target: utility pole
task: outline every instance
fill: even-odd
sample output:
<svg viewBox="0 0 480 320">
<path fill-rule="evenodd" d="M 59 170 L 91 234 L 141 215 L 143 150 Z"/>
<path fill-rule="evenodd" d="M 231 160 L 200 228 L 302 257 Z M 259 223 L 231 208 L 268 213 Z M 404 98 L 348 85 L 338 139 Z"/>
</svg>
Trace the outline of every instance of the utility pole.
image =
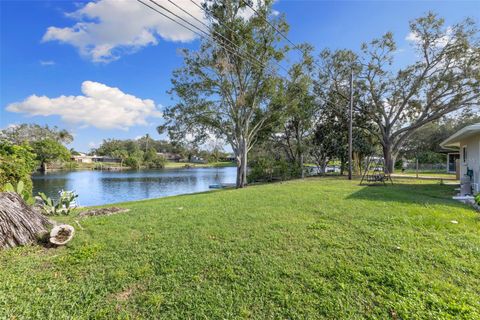
<svg viewBox="0 0 480 320">
<path fill-rule="evenodd" d="M 353 67 L 351 71 L 350 86 L 350 93 L 349 114 L 349 131 L 348 135 L 349 145 L 349 166 L 348 179 L 352 181 L 352 172 L 353 150 L 353 141 L 352 137 L 353 133 Z"/>
</svg>

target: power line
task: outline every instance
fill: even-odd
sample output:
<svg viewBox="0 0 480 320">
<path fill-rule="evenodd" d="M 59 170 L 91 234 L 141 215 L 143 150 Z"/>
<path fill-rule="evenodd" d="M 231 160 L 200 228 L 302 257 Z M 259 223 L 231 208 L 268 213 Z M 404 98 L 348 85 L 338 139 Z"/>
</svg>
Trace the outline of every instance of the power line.
<svg viewBox="0 0 480 320">
<path fill-rule="evenodd" d="M 212 33 L 217 35 L 229 43 L 233 46 L 238 49 L 240 46 L 234 43 L 223 35 L 215 30 L 214 30 L 204 22 L 199 19 L 183 8 L 171 0 L 166 0 L 169 2 L 186 14 L 194 19 L 200 23 L 204 26 Z M 263 66 L 263 62 L 262 62 L 257 58 L 251 54 L 242 50 L 242 53 L 246 55 L 252 59 L 256 61 L 261 65 Z M 203 8 L 191 0 L 196 6 L 205 11 Z"/>
<path fill-rule="evenodd" d="M 228 24 L 223 23 L 214 17 L 211 11 L 199 4 L 193 0 L 190 0 L 190 2 L 205 12 L 207 16 L 208 16 L 211 18 L 216 20 L 218 24 L 226 28 L 235 35 L 236 34 L 238 34 L 238 32 L 227 25 Z M 287 69 L 279 63 L 277 62 L 275 63 L 282 69 L 287 72 L 288 75 L 289 70 Z M 213 32 L 214 32 L 218 33 L 221 37 L 225 38 L 224 36 L 213 30 Z M 256 59 L 256 57 L 254 57 L 252 58 Z M 250 56 L 252 55 L 250 54 L 249 54 Z M 171 0 L 167 0 L 169 1 Z"/>
<path fill-rule="evenodd" d="M 242 58 L 246 58 L 240 54 L 233 49 L 233 50 L 225 45 L 219 44 L 210 39 L 208 39 L 203 35 L 182 23 L 160 11 L 146 3 L 141 0 L 136 0 L 139 2 L 158 13 L 166 18 L 179 25 L 185 28 L 193 33 L 197 35 L 201 38 L 221 47 L 227 51 Z M 211 38 L 209 34 L 195 25 L 174 13 L 170 10 L 159 4 L 155 0 L 150 0 L 150 2 L 154 3 L 161 8 L 166 11 L 185 22 L 186 23 L 199 30 L 208 37 Z M 324 98 L 319 98 L 327 103 L 337 104 L 333 102 Z M 283 69 L 287 70 L 277 62 L 275 63 Z M 289 78 L 284 79 L 288 82 L 292 82 Z M 246 60 L 251 63 L 253 61 L 247 58 Z M 265 67 L 264 63 L 259 65 L 262 67 Z M 226 27 L 226 26 L 218 21 L 216 21 L 220 24 Z M 194 3 L 198 6 L 193 0 L 189 0 Z M 203 7 L 200 6 L 201 9 L 205 11 Z"/>
<path fill-rule="evenodd" d="M 211 40 L 206 38 L 206 36 L 209 37 L 211 36 L 203 30 L 194 25 L 186 20 L 180 17 L 163 6 L 159 4 L 152 0 L 149 0 L 154 3 L 158 6 L 176 17 L 177 17 L 186 23 L 197 29 L 205 35 L 200 34 L 199 32 L 194 30 L 190 27 L 181 22 L 180 22 L 164 13 L 153 7 L 141 0 L 136 0 L 139 2 L 158 13 L 164 17 L 181 26 L 195 34 L 200 37 L 214 44 L 214 45 L 218 45 L 228 52 L 238 56 L 242 58 L 246 58 L 234 50 L 224 45 L 220 45 Z M 253 62 L 248 59 L 245 59 L 251 63 Z M 262 67 L 264 65 L 259 65 Z"/>
<path fill-rule="evenodd" d="M 160 14 L 164 17 L 172 21 L 173 22 L 178 24 L 191 32 L 196 34 L 201 37 L 203 37 L 202 35 L 181 23 L 182 22 L 179 22 L 167 15 L 153 7 L 146 3 L 141 0 L 136 0 L 151 9 Z"/>
<path fill-rule="evenodd" d="M 154 0 L 150 0 L 150 1 L 158 6 L 176 17 L 186 23 L 202 32 L 207 37 L 211 39 L 206 39 L 208 41 L 223 48 L 224 49 L 230 49 L 229 52 L 234 54 L 240 57 L 241 58 L 246 60 L 252 63 L 252 60 L 244 57 L 241 53 L 238 53 L 237 49 L 240 47 L 237 45 L 230 41 L 230 43 L 232 43 L 233 47 L 229 45 L 227 47 L 224 43 L 223 45 L 218 43 L 214 41 L 213 37 L 208 33 L 202 29 L 188 21 L 182 17 L 174 13 L 170 10 L 168 9 L 164 6 L 159 4 Z M 255 61 L 256 65 L 261 67 L 262 69 L 265 65 L 262 62 L 255 58 Z M 192 16 L 192 15 L 182 8 L 181 8 L 177 5 L 173 4 L 179 8 L 183 11 Z M 211 32 L 210 28 L 207 26 L 208 30 Z M 205 37 L 201 37 L 203 38 L 205 39 Z"/>
<path fill-rule="evenodd" d="M 297 45 L 292 41 L 281 31 L 273 24 L 256 10 L 253 6 L 246 1 L 244 0 L 239 0 L 242 2 L 252 10 L 258 16 L 262 19 L 276 32 L 292 45 L 292 46 L 303 54 L 307 51 L 303 49 Z M 313 62 L 318 67 L 320 67 L 314 59 Z"/>
</svg>

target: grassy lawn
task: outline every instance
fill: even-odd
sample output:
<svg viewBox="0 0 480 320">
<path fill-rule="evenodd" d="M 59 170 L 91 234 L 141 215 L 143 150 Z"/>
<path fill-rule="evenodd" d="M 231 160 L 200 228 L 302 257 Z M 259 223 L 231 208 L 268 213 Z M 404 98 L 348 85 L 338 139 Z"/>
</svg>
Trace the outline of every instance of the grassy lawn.
<svg viewBox="0 0 480 320">
<path fill-rule="evenodd" d="M 360 187 L 357 181 L 329 178 L 317 178 L 301 181 L 255 186 L 240 190 L 227 190 L 122 204 L 131 212 L 116 215 L 81 219 L 81 230 L 72 217 L 62 218 L 76 226 L 76 236 L 68 247 L 48 250 L 37 246 L 20 248 L 0 252 L 0 318 L 36 319 L 163 318 L 217 319 L 221 318 L 290 319 L 360 319 L 480 319 L 480 215 L 468 207 L 449 199 L 454 187 L 441 185 L 436 182 L 407 180 L 389 187 Z"/>
<path fill-rule="evenodd" d="M 165 164 L 165 168 L 184 168 L 185 166 L 202 168 L 205 167 L 233 167 L 237 165 L 233 162 L 214 162 L 202 164 L 201 163 L 197 163 L 177 162 L 168 162 Z"/>
<path fill-rule="evenodd" d="M 421 178 L 426 178 L 445 179 L 451 179 L 455 180 L 457 175 L 448 173 L 435 171 L 421 171 L 419 172 L 418 173 L 418 177 Z M 402 173 L 401 170 L 396 170 L 393 174 L 394 176 L 403 177 L 401 176 L 408 177 L 416 177 L 416 172 L 414 171 L 406 171 Z"/>
</svg>

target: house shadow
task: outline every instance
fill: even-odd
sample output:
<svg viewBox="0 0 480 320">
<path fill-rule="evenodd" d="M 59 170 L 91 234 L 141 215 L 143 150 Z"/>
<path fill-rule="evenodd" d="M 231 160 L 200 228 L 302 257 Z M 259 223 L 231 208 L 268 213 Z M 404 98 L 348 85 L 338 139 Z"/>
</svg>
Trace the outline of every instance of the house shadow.
<svg viewBox="0 0 480 320">
<path fill-rule="evenodd" d="M 403 203 L 424 205 L 431 204 L 437 204 L 446 205 L 459 208 L 468 208 L 468 205 L 462 203 L 452 199 L 452 197 L 455 193 L 455 186 L 451 185 L 441 185 L 437 183 L 424 183 L 420 184 L 398 183 L 382 185 L 365 185 L 359 190 L 346 197 L 346 199 L 355 199 L 366 200 L 376 202 L 398 202 Z"/>
</svg>

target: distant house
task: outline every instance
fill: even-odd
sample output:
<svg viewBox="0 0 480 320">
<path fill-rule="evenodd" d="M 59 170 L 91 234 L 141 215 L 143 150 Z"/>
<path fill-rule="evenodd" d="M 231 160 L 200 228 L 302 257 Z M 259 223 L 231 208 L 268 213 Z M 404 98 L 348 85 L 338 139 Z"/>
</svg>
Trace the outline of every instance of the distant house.
<svg viewBox="0 0 480 320">
<path fill-rule="evenodd" d="M 456 152 L 459 152 L 459 176 L 461 184 L 460 196 L 470 195 L 480 192 L 480 123 L 476 123 L 476 124 L 465 127 L 454 134 L 440 144 L 442 148 L 450 149 Z"/>
<path fill-rule="evenodd" d="M 235 154 L 231 153 L 230 153 L 226 155 L 225 160 L 228 161 L 234 162 L 236 161 L 236 157 Z"/>
<path fill-rule="evenodd" d="M 97 155 L 92 156 L 92 162 L 113 163 L 121 163 L 121 159 L 112 157 L 110 156 L 95 156 Z"/>
<path fill-rule="evenodd" d="M 93 157 L 91 156 L 85 155 L 87 154 L 80 153 L 80 154 L 71 156 L 71 160 L 78 163 L 92 163 L 93 161 Z"/>
<path fill-rule="evenodd" d="M 167 152 L 158 152 L 157 155 L 160 156 L 164 157 L 166 160 L 175 162 L 179 162 L 182 158 L 182 157 L 180 154 Z"/>
<path fill-rule="evenodd" d="M 190 160 L 190 162 L 195 163 L 199 163 L 204 164 L 208 162 L 203 158 L 196 156 L 192 156 Z"/>
</svg>

